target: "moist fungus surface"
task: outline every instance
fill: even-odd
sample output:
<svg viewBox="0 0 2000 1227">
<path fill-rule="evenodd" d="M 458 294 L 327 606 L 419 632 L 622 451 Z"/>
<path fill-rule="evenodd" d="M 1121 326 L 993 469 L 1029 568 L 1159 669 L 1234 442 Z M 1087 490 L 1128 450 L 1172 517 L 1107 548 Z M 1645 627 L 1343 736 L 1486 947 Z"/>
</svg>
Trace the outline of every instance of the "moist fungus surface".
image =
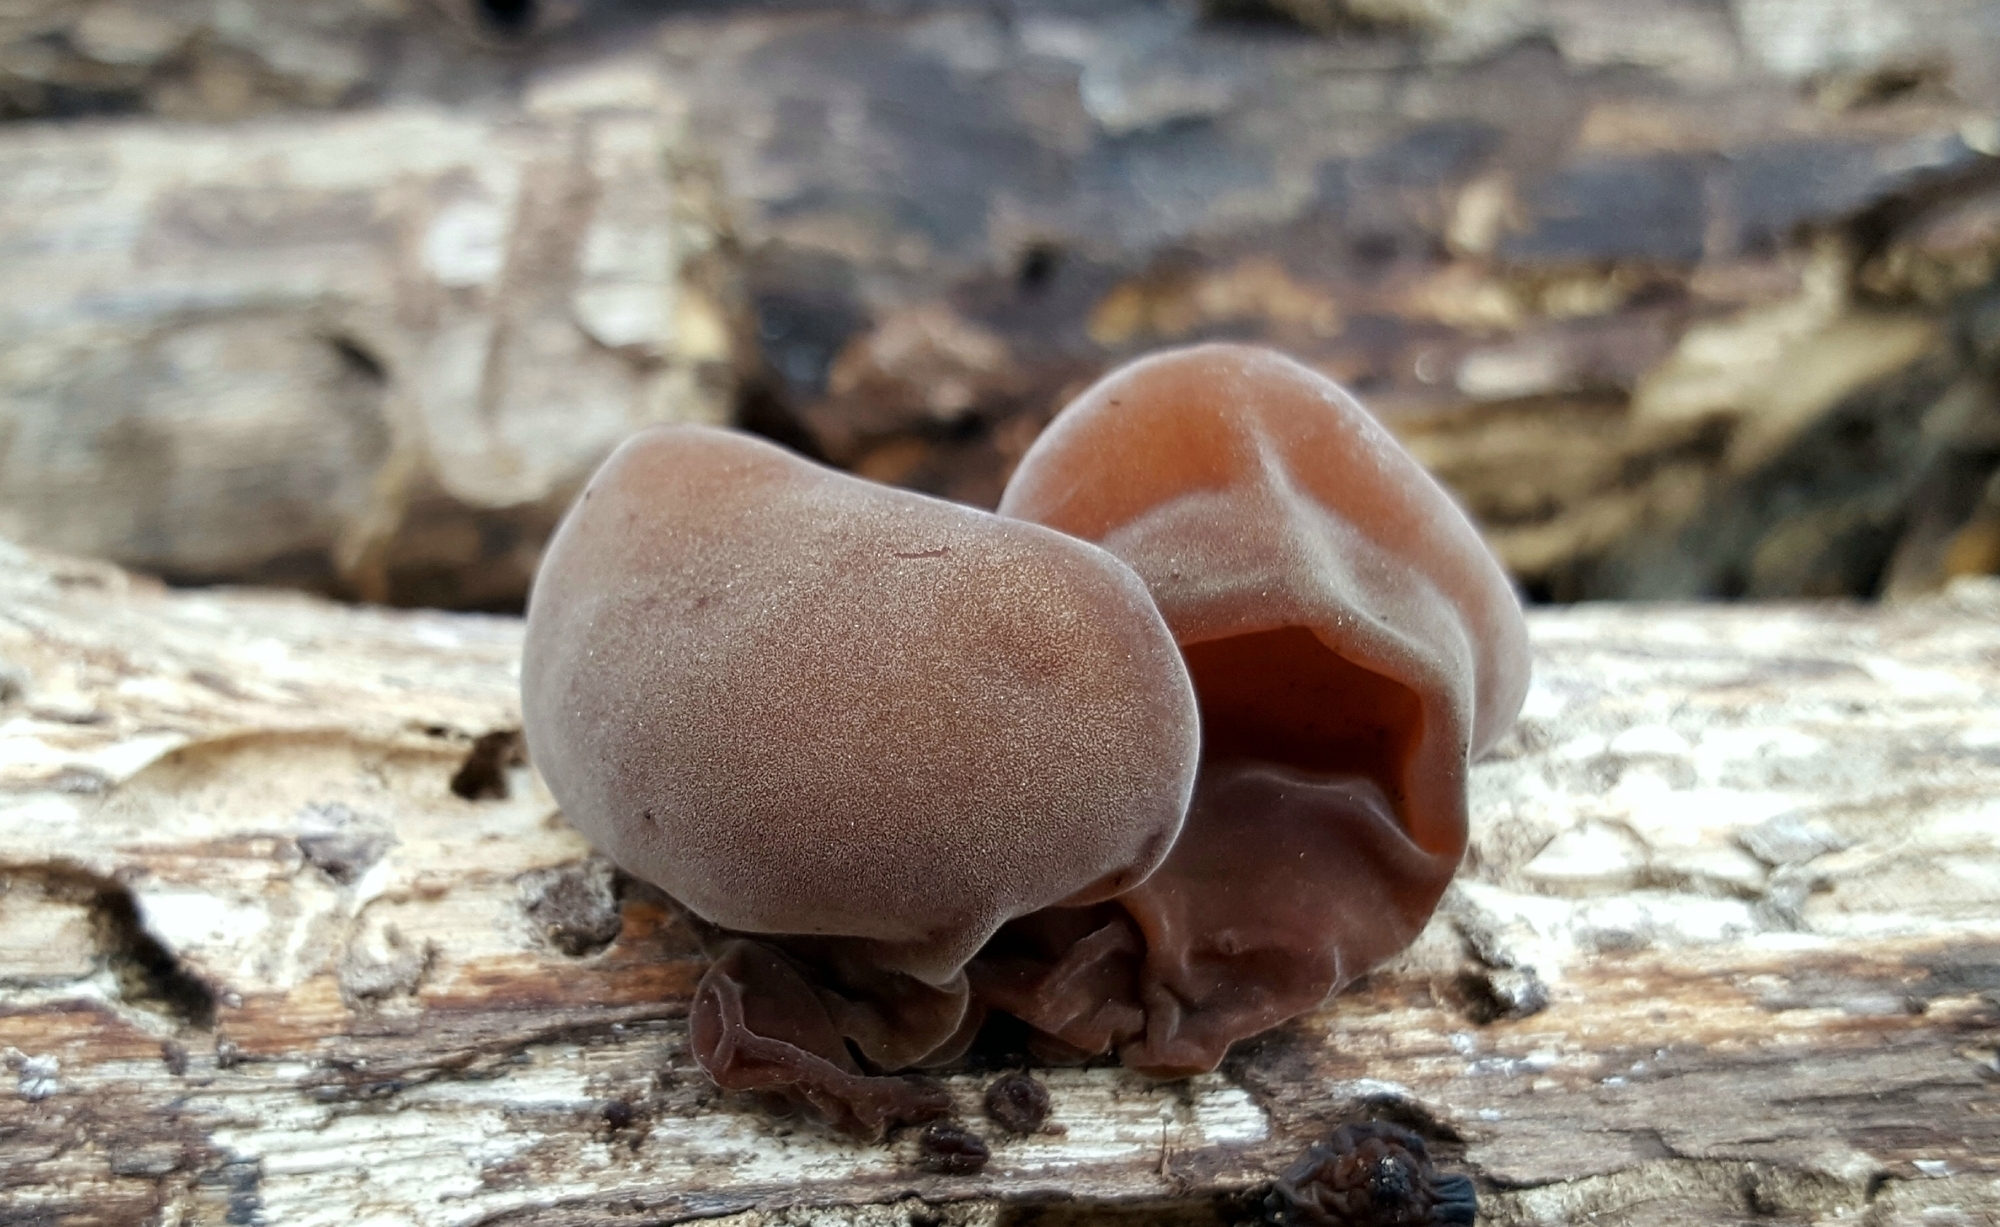
<svg viewBox="0 0 2000 1227">
<path fill-rule="evenodd" d="M 1302 1012 L 1412 939 L 1433 910 L 1466 845 L 1466 768 L 1511 723 L 1527 688 L 1529 654 L 1518 602 L 1504 574 L 1453 501 L 1350 395 L 1320 374 L 1264 349 L 1215 344 L 1153 356 L 1115 371 L 1068 406 L 1030 450 L 1008 487 L 1000 511 L 1101 543 L 1141 574 L 1182 648 L 1196 689 L 1205 731 L 1201 772 L 1186 828 L 1163 868 L 1116 900 L 1090 908 L 1055 908 L 1003 928 L 970 972 L 980 997 L 1037 1028 L 1050 1055 L 1118 1051 L 1129 1066 L 1167 1076 L 1214 1068 L 1229 1043 Z"/>
<path fill-rule="evenodd" d="M 1046 528 L 862 482 L 731 431 L 669 426 L 634 437 L 603 466 L 553 538 L 530 603 L 523 669 L 525 725 L 532 756 L 571 823 L 629 872 L 659 886 L 711 928 L 716 961 L 695 999 L 696 1054 L 725 1087 L 782 1090 L 862 1133 L 929 1111 L 905 1080 L 872 1076 L 957 1054 L 979 1019 L 961 968 L 1001 923 L 1052 905 L 1100 902 L 1145 879 L 1172 847 L 1190 796 L 1198 749 L 1197 713 L 1186 668 L 1146 588 L 1126 566 L 1100 548 Z"/>
</svg>

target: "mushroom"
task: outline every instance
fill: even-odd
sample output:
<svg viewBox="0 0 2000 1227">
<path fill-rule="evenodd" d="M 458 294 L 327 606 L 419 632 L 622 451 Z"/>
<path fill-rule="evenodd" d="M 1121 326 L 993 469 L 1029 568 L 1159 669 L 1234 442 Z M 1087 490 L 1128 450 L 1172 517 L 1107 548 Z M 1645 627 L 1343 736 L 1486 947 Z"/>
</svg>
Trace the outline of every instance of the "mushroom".
<svg viewBox="0 0 2000 1227">
<path fill-rule="evenodd" d="M 1145 581 L 1181 647 L 1195 684 L 1204 732 L 1201 770 L 1185 830 L 1162 869 L 1111 903 L 1032 914 L 1005 927 L 971 969 L 976 993 L 1039 1029 L 1050 1052 L 1119 1052 L 1128 1066 L 1166 1077 L 1214 1068 L 1229 1044 L 1306 1010 L 1413 939 L 1434 908 L 1465 849 L 1467 765 L 1510 725 L 1526 692 L 1530 658 L 1518 601 L 1505 575 L 1453 500 L 1348 393 L 1320 374 L 1268 350 L 1218 343 L 1155 355 L 1113 372 L 1064 409 L 1028 452 L 1004 493 L 1000 511 L 1097 542 L 1130 564 Z"/>
<path fill-rule="evenodd" d="M 785 1091 L 862 1133 L 929 1111 L 913 1084 L 862 1068 L 849 1045 L 879 1072 L 922 1064 L 961 1049 L 978 1017 L 961 968 L 1002 922 L 1055 905 L 1083 905 L 1115 896 L 1150 874 L 1171 848 L 1190 797 L 1198 750 L 1198 719 L 1188 675 L 1172 637 L 1138 576 L 1101 548 L 1040 526 L 849 478 L 739 433 L 668 426 L 636 435 L 607 460 L 557 530 L 539 571 L 529 607 L 522 685 L 529 752 L 570 822 L 627 871 L 659 886 L 701 921 L 718 956 L 697 993 L 691 1022 L 698 1058 L 723 1086 Z"/>
</svg>

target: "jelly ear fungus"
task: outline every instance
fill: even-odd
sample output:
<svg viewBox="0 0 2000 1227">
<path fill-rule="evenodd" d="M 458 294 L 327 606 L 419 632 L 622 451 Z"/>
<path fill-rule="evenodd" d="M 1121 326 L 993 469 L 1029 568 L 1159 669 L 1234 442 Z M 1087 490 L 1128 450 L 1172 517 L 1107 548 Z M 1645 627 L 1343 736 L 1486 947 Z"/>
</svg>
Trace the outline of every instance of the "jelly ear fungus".
<svg viewBox="0 0 2000 1227">
<path fill-rule="evenodd" d="M 1509 726 L 1526 692 L 1530 657 L 1518 602 L 1503 572 L 1453 501 L 1348 393 L 1318 373 L 1265 349 L 1211 344 L 1143 359 L 1112 373 L 1063 410 L 1024 457 L 999 510 L 1102 545 L 1140 574 L 1181 647 L 1196 689 L 1205 739 L 1194 799 L 1180 841 L 1157 873 L 1108 904 L 1042 911 L 1005 926 L 971 968 L 976 993 L 1038 1029 L 1048 1054 L 1119 1052 L 1126 1065 L 1166 1077 L 1214 1068 L 1230 1043 L 1300 1013 L 1409 942 L 1432 912 L 1465 849 L 1467 765 Z"/>
<path fill-rule="evenodd" d="M 1194 694 L 1174 641 L 1140 579 L 1103 549 L 1047 528 L 863 482 L 734 432 L 675 426 L 636 435 L 603 466 L 553 537 L 530 600 L 523 665 L 524 722 L 531 754 L 569 821 L 631 874 L 658 885 L 697 918 L 715 959 L 692 1004 L 695 1055 L 724 1088 L 777 1091 L 862 1134 L 935 1114 L 937 1093 L 883 1073 L 955 1057 L 980 1020 L 962 966 L 1004 921 L 1054 905 L 1082 905 L 1113 897 L 1149 875 L 1173 845 L 1190 797 L 1199 744 Z"/>
<path fill-rule="evenodd" d="M 1518 605 L 1504 575 L 1452 501 L 1349 395 L 1317 373 L 1264 350 L 1211 345 L 1147 358 L 1111 374 L 1063 412 L 1024 458 L 996 516 L 857 481 L 732 432 L 668 427 L 637 436 L 602 468 L 551 542 L 531 601 L 522 676 L 527 743 L 567 818 L 628 871 L 661 887 L 689 911 L 714 958 L 691 1007 L 695 1056 L 724 1088 L 777 1093 L 860 1135 L 934 1118 L 949 1108 L 938 1087 L 892 1074 L 956 1059 L 992 1008 L 1024 1019 L 1047 1056 L 1106 1054 L 1161 1077 L 1214 1068 L 1230 1043 L 1295 1016 L 1410 941 L 1432 911 L 1465 849 L 1467 764 L 1511 723 L 1527 686 L 1529 656 Z"/>
</svg>

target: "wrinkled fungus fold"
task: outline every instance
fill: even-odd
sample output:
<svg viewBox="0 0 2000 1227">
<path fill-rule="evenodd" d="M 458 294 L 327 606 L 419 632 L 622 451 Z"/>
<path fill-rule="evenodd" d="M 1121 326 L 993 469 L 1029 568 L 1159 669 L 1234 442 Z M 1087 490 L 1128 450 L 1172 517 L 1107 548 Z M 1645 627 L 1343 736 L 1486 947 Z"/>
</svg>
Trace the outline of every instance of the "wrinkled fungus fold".
<svg viewBox="0 0 2000 1227">
<path fill-rule="evenodd" d="M 1050 909 L 1009 923 L 969 969 L 975 989 L 988 1006 L 1018 1016 L 1060 1044 L 1037 1048 L 1047 1058 L 1116 1052 L 1126 1066 L 1157 1077 L 1179 1077 L 1215 1068 L 1232 1042 L 1268 1029 L 1318 1005 L 1332 989 L 1405 946 L 1421 928 L 1455 861 L 1421 850 L 1406 837 L 1379 785 L 1363 777 L 1316 776 L 1266 762 L 1238 760 L 1206 763 L 1181 840 L 1167 862 L 1142 885 L 1095 909 Z"/>
<path fill-rule="evenodd" d="M 951 1104 L 942 1088 L 911 1077 L 866 1074 L 848 1047 L 849 1038 L 810 970 L 790 960 L 769 943 L 740 938 L 720 948 L 700 982 L 690 1010 L 690 1043 L 702 1067 L 726 1090 L 761 1092 L 812 1109 L 841 1130 L 876 1137 L 892 1125 L 921 1123 L 949 1114 Z"/>
<path fill-rule="evenodd" d="M 1026 456 L 1005 493 L 1000 510 L 1098 542 L 1130 564 L 1146 583 L 1185 653 L 1203 720 L 1203 758 L 1189 817 L 1167 862 L 1145 882 L 1099 908 L 1035 913 L 1006 925 L 969 971 L 976 992 L 992 1006 L 1018 1015 L 1047 1037 L 1049 1052 L 1117 1053 L 1128 1066 L 1167 1077 L 1215 1068 L 1229 1044 L 1301 1013 L 1410 942 L 1432 912 L 1465 848 L 1467 765 L 1509 725 L 1526 691 L 1529 657 L 1517 600 L 1502 571 L 1451 499 L 1342 388 L 1307 368 L 1261 348 L 1212 344 L 1155 356 L 1117 370 L 1064 409 Z"/>
</svg>

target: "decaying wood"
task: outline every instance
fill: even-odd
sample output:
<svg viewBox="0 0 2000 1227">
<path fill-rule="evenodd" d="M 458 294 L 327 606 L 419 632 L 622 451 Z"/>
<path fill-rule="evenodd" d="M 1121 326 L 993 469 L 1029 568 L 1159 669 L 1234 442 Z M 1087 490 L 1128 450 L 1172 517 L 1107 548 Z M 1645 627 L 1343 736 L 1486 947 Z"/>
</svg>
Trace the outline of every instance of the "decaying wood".
<svg viewBox="0 0 2000 1227">
<path fill-rule="evenodd" d="M 554 520 L 611 447 L 638 427 L 663 421 L 723 421 L 731 410 L 727 324 L 702 282 L 716 236 L 663 154 L 672 137 L 659 114 L 625 109 L 579 116 L 552 105 L 539 113 L 498 117 L 422 108 L 298 118 L 219 128 L 159 123 L 0 126 L 0 242 L 8 269 L 0 298 L 0 533 L 185 579 L 285 582 L 382 600 L 477 607 L 518 601 Z"/>
<path fill-rule="evenodd" d="M 1282 10 L 1328 33 L 1193 19 L 1188 5 L 1108 5 L 1103 16 L 943 5 L 899 23 L 808 11 L 662 35 L 701 49 L 694 71 L 664 73 L 693 102 L 722 171 L 775 398 L 826 456 L 873 476 L 986 503 L 1064 395 L 1116 360 L 1163 345 L 1217 337 L 1271 341 L 1350 385 L 1472 509 L 1513 574 L 1555 598 L 1856 595 L 1936 586 L 1950 573 L 2000 567 L 1980 503 L 1999 414 L 1988 308 L 2000 241 L 2000 145 L 1990 124 L 2000 30 L 1994 7 L 1955 0 L 1600 0 L 1210 0 L 1207 11 Z"/>
<path fill-rule="evenodd" d="M 608 1225 L 742 1214 L 739 1223 L 980 1223 L 1047 1221 L 1226 1221 L 1249 1214 L 1272 1175 L 1335 1122 L 1373 1116 L 1410 1123 L 1481 1186 L 1484 1222 L 1992 1224 L 2000 1199 L 2000 587 L 1967 587 L 1915 607 L 1583 607 L 1532 615 L 1539 674 L 1520 727 L 1475 775 L 1476 848 L 1443 913 L 1409 955 L 1317 1013 L 1240 1049 L 1217 1074 L 1163 1086 L 1114 1068 L 1045 1070 L 1058 1131 L 1015 1140 L 982 1119 L 977 1104 L 995 1070 L 957 1069 L 945 1081 L 995 1157 L 976 1177 L 920 1172 L 912 1137 L 864 1145 L 714 1091 L 690 1064 L 681 1017 L 699 961 L 656 897 L 617 879 L 561 821 L 516 750 L 516 621 L 340 608 L 301 597 L 161 590 L 111 569 L 9 550 L 0 559 L 0 1059 L 0 1222 Z"/>
<path fill-rule="evenodd" d="M 1355 387 L 1467 504 L 1517 578 L 1554 598 L 1923 593 L 1955 574 L 2000 571 L 2000 10 L 1989 0 L 1091 0 L 703 0 L 0 0 L 0 120 L 0 210 L 0 521 L 1 534 L 182 579 L 311 584 L 409 603 L 493 608 L 519 600 L 561 494 L 633 421 L 726 413 L 869 476 L 984 504 L 1065 394 L 1123 357 L 1218 335 L 1278 344 Z M 732 389 L 685 378 L 692 367 L 750 376 Z"/>
</svg>

